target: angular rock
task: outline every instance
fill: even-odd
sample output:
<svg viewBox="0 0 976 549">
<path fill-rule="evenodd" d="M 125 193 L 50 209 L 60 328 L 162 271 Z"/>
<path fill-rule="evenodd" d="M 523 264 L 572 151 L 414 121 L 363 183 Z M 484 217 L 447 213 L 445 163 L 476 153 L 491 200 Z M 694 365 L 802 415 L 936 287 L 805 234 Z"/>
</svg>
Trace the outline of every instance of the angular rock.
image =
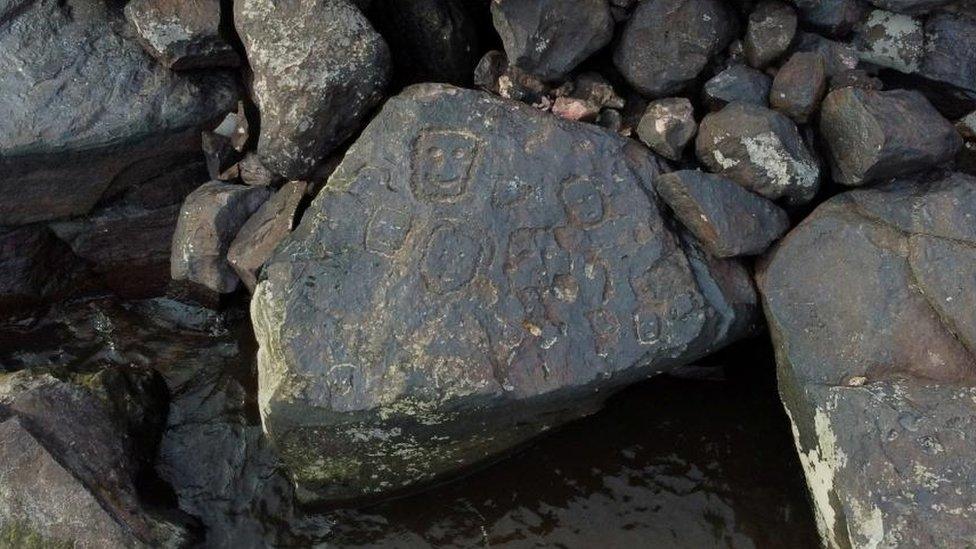
<svg viewBox="0 0 976 549">
<path fill-rule="evenodd" d="M 827 88 L 827 78 L 824 58 L 818 53 L 800 52 L 794 54 L 778 71 L 773 81 L 770 93 L 770 106 L 788 116 L 799 124 L 805 124 L 818 108 Z"/>
<path fill-rule="evenodd" d="M 956 173 L 938 181 L 900 181 L 883 187 L 847 192 L 822 205 L 776 247 L 759 271 L 758 282 L 777 352 L 779 391 L 793 424 L 795 441 L 809 486 L 824 545 L 833 547 L 890 546 L 967 546 L 976 536 L 973 492 L 962 488 L 976 482 L 973 433 L 976 410 L 976 323 L 974 295 L 963 281 L 976 276 L 976 226 L 971 217 L 976 208 L 976 179 Z"/>
<path fill-rule="evenodd" d="M 485 91 L 498 95 L 499 91 L 498 83 L 500 78 L 504 75 L 508 68 L 508 62 L 507 58 L 503 52 L 496 50 L 491 50 L 484 54 L 474 69 L 473 79 L 474 85 Z"/>
<path fill-rule="evenodd" d="M 612 84 L 606 80 L 603 76 L 598 73 L 589 72 L 579 75 L 573 82 L 573 90 L 570 96 L 581 99 L 597 105 L 602 108 L 622 109 L 625 105 L 625 100 L 617 94 Z"/>
<path fill-rule="evenodd" d="M 317 164 L 357 130 L 366 115 L 379 101 L 390 76 L 390 54 L 386 44 L 358 9 L 345 0 L 303 0 L 285 3 L 268 0 L 242 0 L 234 4 L 235 24 L 244 44 L 254 77 L 253 96 L 260 112 L 261 128 L 257 149 L 264 166 L 287 179 L 300 179 L 310 174 Z"/>
<path fill-rule="evenodd" d="M 614 64 L 626 80 L 642 94 L 652 97 L 660 97 L 675 93 L 696 79 L 708 62 L 734 39 L 737 31 L 737 19 L 733 11 L 719 0 L 647 0 L 638 5 L 623 31 L 614 54 Z"/>
<path fill-rule="evenodd" d="M 240 178 L 245 184 L 256 186 L 266 186 L 274 184 L 280 181 L 279 177 L 264 166 L 257 154 L 253 153 L 247 153 L 241 161 L 237 165 Z"/>
<path fill-rule="evenodd" d="M 496 0 L 491 3 L 491 11 L 495 29 L 500 36 L 510 63 L 547 81 L 559 80 L 585 59 L 609 43 L 613 35 L 614 23 L 607 0 Z"/>
<path fill-rule="evenodd" d="M 437 85 L 417 85 L 390 99 L 348 152 L 299 225 L 266 265 L 250 308 L 259 345 L 259 400 L 264 428 L 277 447 L 304 499 L 343 500 L 412 488 L 491 457 L 549 428 L 590 412 L 616 387 L 699 356 L 745 333 L 754 317 L 750 284 L 740 263 L 706 258 L 670 232 L 651 192 L 657 162 L 642 146 L 597 127 L 571 122 L 478 92 Z"/>
<path fill-rule="evenodd" d="M 861 0 L 790 0 L 797 9 L 800 21 L 810 27 L 833 37 L 843 37 L 849 34 L 862 19 L 867 10 L 866 4 Z"/>
<path fill-rule="evenodd" d="M 729 178 L 750 190 L 773 200 L 783 198 L 794 205 L 804 203 L 812 199 L 819 187 L 820 167 L 817 159 L 804 143 L 795 124 L 786 116 L 770 109 L 745 103 L 731 103 L 720 111 L 706 115 L 701 123 L 696 141 L 696 153 L 699 160 L 711 171 Z"/>
<path fill-rule="evenodd" d="M 844 72 L 856 69 L 859 63 L 858 53 L 850 44 L 834 41 L 813 33 L 799 32 L 794 45 L 794 51 L 819 53 L 825 59 L 827 75 L 831 77 Z"/>
<path fill-rule="evenodd" d="M 657 153 L 669 159 L 677 161 L 681 159 L 684 149 L 694 136 L 697 131 L 697 124 L 694 118 L 693 106 L 687 98 L 666 98 L 650 102 L 636 130 L 640 140 L 646 144 Z"/>
<path fill-rule="evenodd" d="M 706 251 L 718 258 L 760 254 L 773 242 L 783 235 L 789 227 L 789 218 L 783 210 L 770 201 L 748 191 L 729 179 L 695 170 L 684 170 L 664 174 L 655 180 L 655 190 L 670 208 L 677 218 L 702 244 Z"/>
<path fill-rule="evenodd" d="M 238 163 L 243 157 L 243 149 L 248 137 L 248 127 L 246 118 L 243 112 L 243 106 L 239 106 L 239 111 L 235 113 L 229 113 L 219 125 L 211 131 L 203 131 L 202 136 L 202 147 L 206 160 L 208 172 L 211 179 L 227 181 L 235 179 L 240 175 Z"/>
<path fill-rule="evenodd" d="M 733 64 L 706 82 L 702 90 L 703 100 L 711 110 L 719 110 L 729 103 L 734 102 L 744 102 L 762 106 L 767 106 L 772 79 L 764 73 L 742 64 Z"/>
<path fill-rule="evenodd" d="M 33 225 L 25 227 L 0 228 L 0 314 L 35 305 L 64 296 L 69 293 L 71 285 L 84 275 L 84 266 L 65 244 L 59 241 L 52 231 L 44 226 Z"/>
<path fill-rule="evenodd" d="M 464 0 L 415 0 L 408 2 L 397 0 L 374 0 L 369 8 L 370 19 L 389 44 L 397 76 L 406 83 L 423 82 L 444 82 L 470 86 L 473 69 L 478 62 L 478 56 L 481 51 L 476 25 Z"/>
<path fill-rule="evenodd" d="M 600 106 L 586 100 L 570 97 L 557 97 L 553 103 L 551 111 L 554 115 L 570 120 L 581 121 L 595 121 L 600 112 Z"/>
<path fill-rule="evenodd" d="M 962 146 L 962 139 L 949 121 L 944 119 L 920 93 L 906 90 L 878 91 L 853 88 L 844 88 L 830 93 L 821 104 L 820 131 L 828 152 L 834 180 L 841 184 L 855 186 L 940 166 L 952 159 Z"/>
<path fill-rule="evenodd" d="M 788 50 L 794 38 L 797 27 L 797 19 L 796 12 L 788 5 L 778 0 L 762 0 L 750 14 L 744 41 L 744 49 L 747 61 L 752 67 L 763 68 L 779 58 Z"/>
<path fill-rule="evenodd" d="M 203 185 L 188 196 L 182 207 L 172 241 L 170 265 L 172 280 L 185 281 L 216 294 L 232 293 L 236 288 L 240 279 L 227 261 L 227 250 L 240 229 L 272 193 L 267 187 L 242 186 L 213 181 Z"/>
<path fill-rule="evenodd" d="M 177 75 L 156 63 L 129 34 L 125 20 L 99 0 L 41 0 L 0 4 L 0 91 L 0 213 L 0 224 L 17 225 L 87 214 L 96 204 L 133 186 L 200 158 L 200 129 L 233 108 L 238 93 L 231 75 L 217 71 L 189 76 Z"/>
<path fill-rule="evenodd" d="M 32 542 L 38 546 L 65 545 L 88 547 L 126 547 L 142 545 L 179 544 L 190 542 L 187 532 L 177 525 L 161 522 L 138 498 L 135 481 L 152 463 L 166 413 L 165 386 L 150 370 L 130 366 L 80 372 L 35 369 L 0 375 L 0 481 L 0 528 L 4 541 L 15 545 Z"/>
<path fill-rule="evenodd" d="M 221 15 L 220 0 L 195 0 L 190 2 L 182 0 L 133 0 L 125 5 L 124 11 L 126 18 L 135 28 L 146 51 L 170 69 L 177 70 L 239 66 L 240 58 L 229 42 L 222 38 L 219 31 Z"/>
<path fill-rule="evenodd" d="M 247 221 L 242 227 L 228 249 L 227 256 L 228 262 L 241 279 L 249 291 L 253 292 L 257 281 L 257 275 L 261 268 L 270 257 L 279 243 L 291 232 L 297 210 L 308 186 L 306 182 L 290 182 L 285 185 L 261 206 Z"/>
</svg>

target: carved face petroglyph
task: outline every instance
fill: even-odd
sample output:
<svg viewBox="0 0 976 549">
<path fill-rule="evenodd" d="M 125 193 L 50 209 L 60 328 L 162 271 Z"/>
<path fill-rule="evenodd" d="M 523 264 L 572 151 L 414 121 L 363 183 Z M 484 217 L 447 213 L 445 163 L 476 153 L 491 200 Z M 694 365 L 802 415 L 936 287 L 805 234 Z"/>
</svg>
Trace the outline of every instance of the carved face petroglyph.
<svg viewBox="0 0 976 549">
<path fill-rule="evenodd" d="M 473 168 L 478 159 L 481 149 L 481 143 L 476 137 L 457 131 L 436 130 L 422 133 L 414 143 L 413 162 L 414 170 L 412 184 L 415 195 L 419 198 L 435 201 L 448 201 L 462 196 L 467 190 Z"/>
</svg>

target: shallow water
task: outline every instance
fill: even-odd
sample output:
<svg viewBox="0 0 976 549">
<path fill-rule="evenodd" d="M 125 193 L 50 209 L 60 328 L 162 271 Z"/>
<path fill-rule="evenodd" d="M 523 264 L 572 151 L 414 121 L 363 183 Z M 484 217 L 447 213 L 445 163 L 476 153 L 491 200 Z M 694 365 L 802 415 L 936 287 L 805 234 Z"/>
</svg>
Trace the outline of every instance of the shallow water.
<svg viewBox="0 0 976 549">
<path fill-rule="evenodd" d="M 159 300 L 128 305 L 101 299 L 62 307 L 43 317 L 0 325 L 0 369 L 17 369 L 43 363 L 110 361 L 119 364 L 141 363 L 160 368 L 173 393 L 170 427 L 164 439 L 157 469 L 175 490 L 170 499 L 203 519 L 207 546 L 245 547 L 271 544 L 385 547 L 818 547 L 816 532 L 786 419 L 776 396 L 771 352 L 764 341 L 746 342 L 709 360 L 707 364 L 649 380 L 614 396 L 602 412 L 554 431 L 492 466 L 420 494 L 357 510 L 339 510 L 312 517 L 292 508 L 288 486 L 261 437 L 253 407 L 253 352 L 242 316 L 216 317 Z M 232 477 L 216 473 L 231 466 Z"/>
</svg>

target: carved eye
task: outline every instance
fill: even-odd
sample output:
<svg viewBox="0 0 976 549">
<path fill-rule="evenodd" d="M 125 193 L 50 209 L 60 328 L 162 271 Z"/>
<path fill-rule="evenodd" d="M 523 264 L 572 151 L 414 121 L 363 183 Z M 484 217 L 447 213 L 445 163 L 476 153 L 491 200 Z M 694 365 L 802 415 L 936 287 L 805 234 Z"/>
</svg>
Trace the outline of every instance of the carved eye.
<svg viewBox="0 0 976 549">
<path fill-rule="evenodd" d="M 452 154 L 453 158 L 458 159 L 462 159 L 465 155 L 466 154 L 464 149 L 459 147 L 454 149 Z"/>
</svg>

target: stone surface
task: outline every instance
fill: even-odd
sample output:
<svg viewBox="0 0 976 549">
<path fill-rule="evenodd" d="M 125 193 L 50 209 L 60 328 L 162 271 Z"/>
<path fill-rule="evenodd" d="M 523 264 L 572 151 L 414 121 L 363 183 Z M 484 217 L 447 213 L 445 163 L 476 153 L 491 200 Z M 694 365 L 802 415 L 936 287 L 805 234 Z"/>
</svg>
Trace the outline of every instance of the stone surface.
<svg viewBox="0 0 976 549">
<path fill-rule="evenodd" d="M 307 182 L 288 182 L 260 207 L 247 221 L 242 227 L 228 249 L 227 260 L 249 291 L 253 291 L 257 282 L 257 275 L 264 264 L 271 256 L 277 245 L 291 232 L 299 204 L 303 197 L 307 188 Z"/>
<path fill-rule="evenodd" d="M 770 201 L 748 191 L 729 179 L 695 170 L 684 170 L 664 174 L 655 180 L 655 189 L 677 218 L 702 244 L 706 251 L 717 257 L 729 257 L 760 254 L 789 228 L 789 218 L 783 210 Z"/>
<path fill-rule="evenodd" d="M 618 386 L 692 359 L 744 334 L 753 318 L 751 285 L 740 263 L 709 258 L 669 230 L 651 191 L 657 167 L 653 156 L 640 145 L 594 126 L 562 120 L 527 106 L 469 90 L 420 84 L 389 100 L 353 146 L 293 232 L 266 265 L 250 308 L 259 347 L 259 400 L 264 428 L 276 445 L 303 498 L 335 500 L 366 497 L 411 488 L 492 457 L 550 427 L 589 413 Z"/>
<path fill-rule="evenodd" d="M 268 186 L 280 182 L 280 178 L 264 166 L 257 154 L 248 152 L 244 157 L 237 165 L 240 178 L 245 184 L 259 186 Z"/>
<path fill-rule="evenodd" d="M 160 522 L 138 499 L 135 482 L 140 472 L 150 466 L 158 443 L 166 413 L 165 389 L 160 378 L 150 370 L 129 366 L 75 372 L 65 368 L 24 370 L 0 375 L 0 476 L 0 531 L 5 539 L 13 538 L 21 543 L 64 544 L 75 547 L 114 547 L 187 543 L 187 534 L 179 525 Z"/>
<path fill-rule="evenodd" d="M 502 40 L 506 54 L 512 64 L 545 80 L 556 80 L 562 78 L 582 61 L 609 43 L 612 37 L 614 23 L 607 0 L 495 0 L 490 5 L 495 28 Z"/>
<path fill-rule="evenodd" d="M 788 116 L 799 124 L 806 124 L 818 108 L 827 88 L 826 64 L 823 57 L 818 53 L 800 52 L 794 54 L 780 69 L 773 80 L 770 95 L 770 106 Z"/>
<path fill-rule="evenodd" d="M 821 135 L 828 150 L 834 181 L 846 185 L 859 185 L 944 165 L 956 155 L 962 145 L 962 139 L 949 121 L 944 119 L 920 93 L 902 90 L 880 91 L 852 88 L 844 88 L 830 93 L 822 104 L 820 123 Z"/>
<path fill-rule="evenodd" d="M 852 87 L 873 90 L 879 90 L 883 89 L 883 82 L 879 79 L 870 75 L 866 72 L 862 70 L 850 70 L 835 75 L 830 79 L 829 90 L 832 91 L 847 87 Z"/>
<path fill-rule="evenodd" d="M 613 56 L 614 63 L 624 78 L 641 93 L 653 97 L 660 97 L 675 93 L 696 79 L 708 62 L 734 39 L 737 31 L 737 17 L 725 4 L 716 0 L 648 0 L 639 4 L 621 34 Z"/>
<path fill-rule="evenodd" d="M 591 122 L 595 121 L 601 110 L 599 105 L 585 100 L 572 97 L 557 97 L 553 103 L 551 111 L 554 115 L 570 120 Z"/>
<path fill-rule="evenodd" d="M 235 24 L 243 42 L 254 77 L 252 94 L 260 112 L 261 128 L 257 149 L 264 166 L 287 179 L 300 179 L 310 174 L 317 164 L 357 130 L 367 114 L 379 101 L 390 76 L 390 54 L 385 42 L 356 7 L 344 0 L 297 0 L 286 2 L 267 0 L 242 0 L 234 4 Z"/>
<path fill-rule="evenodd" d="M 702 92 L 703 100 L 711 110 L 719 110 L 729 103 L 734 102 L 744 102 L 767 107 L 772 78 L 762 72 L 742 64 L 733 64 L 706 82 Z"/>
<path fill-rule="evenodd" d="M 744 50 L 748 63 L 755 68 L 764 68 L 782 56 L 789 48 L 794 38 L 797 27 L 797 17 L 795 11 L 788 5 L 778 0 L 762 0 L 750 14 L 744 41 Z"/>
<path fill-rule="evenodd" d="M 858 54 L 854 47 L 847 43 L 830 40 L 813 33 L 799 32 L 794 45 L 794 51 L 819 53 L 824 58 L 827 75 L 831 77 L 841 73 L 856 69 L 860 66 Z"/>
<path fill-rule="evenodd" d="M 819 187 L 820 167 L 817 159 L 804 143 L 795 124 L 785 115 L 763 107 L 744 103 L 731 103 L 720 111 L 706 115 L 701 123 L 696 141 L 697 158 L 711 171 L 723 175 L 756 193 L 774 200 L 782 198 L 793 204 L 805 203 L 815 195 Z"/>
<path fill-rule="evenodd" d="M 227 250 L 240 229 L 246 222 L 270 196 L 271 190 L 265 187 L 235 185 L 214 181 L 201 186 L 187 197 L 182 206 L 172 242 L 170 265 L 172 280 L 185 281 L 217 294 L 232 293 L 237 287 L 239 278 L 227 261 Z"/>
<path fill-rule="evenodd" d="M 894 12 L 916 14 L 920 14 L 928 12 L 934 9 L 952 4 L 955 0 L 866 0 L 876 7 Z"/>
<path fill-rule="evenodd" d="M 478 56 L 481 52 L 476 24 L 472 17 L 470 4 L 464 0 L 415 0 L 408 2 L 397 0 L 373 0 L 368 11 L 371 20 L 389 44 L 397 78 L 405 83 L 424 82 L 445 82 L 460 85 L 470 85 L 472 78 L 472 70 L 478 62 Z"/>
<path fill-rule="evenodd" d="M 45 226 L 34 225 L 23 227 L 0 228 L 0 316 L 14 310 L 32 306 L 67 295 L 71 291 L 71 287 L 83 274 L 84 266 L 65 244 L 59 241 L 52 231 Z"/>
<path fill-rule="evenodd" d="M 758 282 L 776 348 L 781 395 L 794 427 L 795 441 L 807 478 L 824 543 L 829 546 L 967 546 L 976 538 L 972 492 L 965 488 L 976 482 L 972 436 L 976 414 L 976 316 L 970 282 L 976 273 L 976 179 L 958 173 L 939 180 L 899 181 L 882 187 L 847 192 L 822 205 L 779 244 L 759 271 Z"/>
<path fill-rule="evenodd" d="M 234 180 L 240 175 L 238 164 L 243 158 L 243 151 L 248 138 L 249 127 L 241 104 L 237 112 L 227 114 L 221 122 L 211 131 L 203 131 L 201 142 L 210 178 L 216 180 Z"/>
<path fill-rule="evenodd" d="M 873 10 L 858 28 L 855 40 L 859 55 L 862 60 L 884 67 L 892 68 L 907 73 L 913 73 L 919 70 L 925 50 L 925 32 L 922 20 L 907 15 L 881 10 Z"/>
<path fill-rule="evenodd" d="M 797 8 L 799 20 L 806 25 L 818 31 L 834 37 L 843 37 L 850 33 L 861 20 L 867 10 L 866 5 L 862 0 L 791 0 L 792 4 Z"/>
<path fill-rule="evenodd" d="M 684 149 L 694 136 L 697 130 L 697 124 L 694 118 L 693 106 L 687 98 L 666 98 L 653 101 L 648 106 L 636 130 L 640 140 L 646 144 L 657 153 L 671 160 L 680 160 Z"/>
<path fill-rule="evenodd" d="M 221 5 L 220 0 L 133 0 L 125 5 L 125 17 L 135 28 L 146 51 L 170 69 L 179 70 L 219 67 L 237 67 L 240 63 L 240 58 L 229 42 L 220 36 Z"/>
<path fill-rule="evenodd" d="M 85 214 L 101 201 L 132 185 L 151 179 L 200 158 L 199 129 L 233 107 L 238 92 L 231 76 L 217 71 L 189 76 L 176 75 L 153 60 L 133 38 L 124 19 L 99 0 L 40 0 L 0 4 L 0 90 L 0 223 L 16 225 Z"/>
</svg>

